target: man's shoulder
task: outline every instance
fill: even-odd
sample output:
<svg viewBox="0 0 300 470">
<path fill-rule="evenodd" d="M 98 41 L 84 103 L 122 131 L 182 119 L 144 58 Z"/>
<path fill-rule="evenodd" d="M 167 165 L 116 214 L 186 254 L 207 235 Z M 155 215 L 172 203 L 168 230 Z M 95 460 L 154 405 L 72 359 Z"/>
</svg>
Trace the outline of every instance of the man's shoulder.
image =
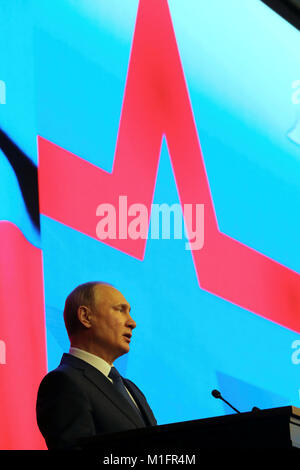
<svg viewBox="0 0 300 470">
<path fill-rule="evenodd" d="M 40 384 L 39 390 L 41 391 L 45 388 L 54 388 L 57 390 L 74 390 L 74 385 L 79 384 L 82 380 L 82 370 L 73 366 L 67 359 L 67 355 L 64 354 L 60 363 L 56 368 L 50 371 L 45 375 Z"/>
</svg>

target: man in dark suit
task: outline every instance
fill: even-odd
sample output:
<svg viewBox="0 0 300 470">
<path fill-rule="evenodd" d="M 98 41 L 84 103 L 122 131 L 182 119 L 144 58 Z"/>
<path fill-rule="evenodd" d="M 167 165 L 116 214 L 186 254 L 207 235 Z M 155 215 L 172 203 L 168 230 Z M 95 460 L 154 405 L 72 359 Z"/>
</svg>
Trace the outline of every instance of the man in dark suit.
<svg viewBox="0 0 300 470">
<path fill-rule="evenodd" d="M 81 285 L 74 289 L 65 302 L 64 319 L 71 345 L 69 353 L 64 355 L 58 368 L 47 374 L 42 381 L 39 388 L 36 408 L 38 425 L 49 449 L 62 449 L 76 447 L 81 439 L 98 434 L 122 431 L 156 425 L 156 420 L 143 394 L 134 383 L 121 377 L 113 366 L 114 360 L 129 351 L 132 332 L 136 325 L 130 314 L 131 307 L 121 292 L 109 284 L 98 282 L 89 282 Z"/>
</svg>

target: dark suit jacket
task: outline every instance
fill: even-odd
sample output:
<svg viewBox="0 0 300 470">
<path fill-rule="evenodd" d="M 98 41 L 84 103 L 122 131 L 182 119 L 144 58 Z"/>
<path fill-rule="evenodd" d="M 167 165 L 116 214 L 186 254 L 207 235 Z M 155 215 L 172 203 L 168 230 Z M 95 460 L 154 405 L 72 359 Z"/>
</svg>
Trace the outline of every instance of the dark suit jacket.
<svg viewBox="0 0 300 470">
<path fill-rule="evenodd" d="M 82 438 L 104 433 L 110 433 L 156 425 L 156 420 L 143 394 L 135 384 L 127 379 L 123 379 L 126 387 L 134 398 L 141 411 L 141 415 L 135 411 L 122 395 L 115 389 L 110 381 L 97 369 L 84 361 L 69 354 L 64 354 L 59 367 L 46 375 L 42 381 L 39 388 L 36 407 L 37 423 L 49 449 L 61 449 L 76 446 L 76 442 Z"/>
</svg>

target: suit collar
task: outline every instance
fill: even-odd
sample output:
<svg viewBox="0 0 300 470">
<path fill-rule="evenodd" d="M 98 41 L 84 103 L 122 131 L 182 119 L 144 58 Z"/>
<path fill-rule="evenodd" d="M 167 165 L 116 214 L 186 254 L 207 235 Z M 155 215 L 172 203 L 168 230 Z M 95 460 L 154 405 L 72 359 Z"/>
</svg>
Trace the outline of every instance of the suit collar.
<svg viewBox="0 0 300 470">
<path fill-rule="evenodd" d="M 68 365 L 72 367 L 82 371 L 86 378 L 92 382 L 103 393 L 115 404 L 120 410 L 122 412 L 138 427 L 144 426 L 144 423 L 138 412 L 135 411 L 123 396 L 119 394 L 117 390 L 116 391 L 109 379 L 101 372 L 97 369 L 88 363 L 83 360 L 66 353 L 62 357 L 60 365 Z M 132 394 L 135 400 L 139 402 L 134 392 Z M 126 387 L 128 385 L 126 380 Z"/>
</svg>

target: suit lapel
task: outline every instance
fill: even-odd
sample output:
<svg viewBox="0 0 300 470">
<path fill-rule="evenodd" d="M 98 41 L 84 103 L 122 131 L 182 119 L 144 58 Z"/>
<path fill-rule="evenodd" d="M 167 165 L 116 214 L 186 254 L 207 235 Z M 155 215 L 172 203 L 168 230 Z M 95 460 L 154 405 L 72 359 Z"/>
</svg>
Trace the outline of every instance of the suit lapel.
<svg viewBox="0 0 300 470">
<path fill-rule="evenodd" d="M 115 389 L 110 381 L 99 371 L 97 369 L 93 370 L 86 368 L 84 371 L 85 376 L 97 386 L 120 410 L 122 412 L 127 415 L 127 416 L 132 422 L 138 426 L 144 425 L 144 424 L 138 412 L 133 409 L 135 405 L 131 406 L 123 396 Z"/>
<path fill-rule="evenodd" d="M 126 379 L 123 379 L 126 387 L 129 391 L 135 400 L 143 414 L 145 420 L 148 425 L 156 425 L 156 421 L 153 414 L 151 409 L 142 394 L 132 382 Z"/>
<path fill-rule="evenodd" d="M 61 362 L 62 364 L 66 363 L 71 366 L 82 370 L 85 377 L 95 385 L 101 392 L 105 394 L 108 399 L 138 427 L 144 426 L 144 423 L 138 412 L 134 410 L 124 397 L 115 389 L 109 379 L 101 372 L 97 369 L 86 362 L 80 359 L 75 357 L 68 354 L 64 354 Z"/>
</svg>

